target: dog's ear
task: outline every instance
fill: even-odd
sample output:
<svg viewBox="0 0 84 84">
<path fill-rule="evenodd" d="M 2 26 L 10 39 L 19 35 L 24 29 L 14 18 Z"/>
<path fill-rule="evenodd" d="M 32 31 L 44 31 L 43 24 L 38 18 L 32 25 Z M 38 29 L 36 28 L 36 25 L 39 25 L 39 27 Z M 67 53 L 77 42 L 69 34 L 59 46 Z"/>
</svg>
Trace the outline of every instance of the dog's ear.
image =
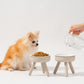
<svg viewBox="0 0 84 84">
<path fill-rule="evenodd" d="M 39 36 L 40 32 L 41 31 L 35 31 L 34 34 L 38 36 Z"/>
<path fill-rule="evenodd" d="M 31 33 L 30 31 L 27 35 L 27 36 L 29 39 L 33 37 L 32 31 Z"/>
</svg>

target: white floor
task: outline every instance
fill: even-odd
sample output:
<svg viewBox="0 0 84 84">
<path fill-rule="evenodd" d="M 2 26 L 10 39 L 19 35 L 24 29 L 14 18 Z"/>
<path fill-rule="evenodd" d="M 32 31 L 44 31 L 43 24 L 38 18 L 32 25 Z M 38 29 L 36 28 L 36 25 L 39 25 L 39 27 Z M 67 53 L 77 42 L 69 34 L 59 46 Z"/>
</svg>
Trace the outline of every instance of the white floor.
<svg viewBox="0 0 84 84">
<path fill-rule="evenodd" d="M 50 76 L 49 77 L 45 76 L 47 75 L 42 73 L 40 65 L 37 65 L 37 69 L 33 71 L 32 75 L 30 76 L 28 75 L 29 71 L 12 71 L 14 72 L 6 71 L 0 71 L 0 83 L 3 84 L 52 84 L 53 82 L 53 84 L 57 83 L 58 84 L 63 84 L 61 83 L 66 84 L 71 84 L 71 83 L 75 84 L 83 81 L 84 79 L 84 68 L 82 67 L 78 68 L 80 67 L 75 67 L 75 73 L 76 74 L 72 75 L 69 69 L 69 77 L 65 77 L 64 71 L 64 67 L 61 67 L 61 65 L 56 75 L 53 75 L 53 73 L 54 67 L 48 67 L 50 74 Z"/>
</svg>

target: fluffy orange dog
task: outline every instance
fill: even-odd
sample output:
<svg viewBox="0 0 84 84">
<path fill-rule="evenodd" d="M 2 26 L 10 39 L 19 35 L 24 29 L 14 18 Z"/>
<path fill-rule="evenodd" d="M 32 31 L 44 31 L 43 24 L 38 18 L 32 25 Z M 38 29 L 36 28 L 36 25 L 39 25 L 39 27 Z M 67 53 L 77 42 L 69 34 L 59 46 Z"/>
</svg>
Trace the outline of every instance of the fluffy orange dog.
<svg viewBox="0 0 84 84">
<path fill-rule="evenodd" d="M 3 70 L 26 70 L 30 69 L 32 62 L 31 64 L 30 55 L 31 57 L 33 53 L 34 54 L 38 49 L 38 41 L 39 31 L 35 31 L 37 32 L 32 32 L 34 33 L 30 32 L 25 36 L 17 41 L 16 44 L 13 45 L 9 47 L 9 48 L 6 54 L 5 58 L 1 64 L 0 65 L 0 69 Z"/>
</svg>

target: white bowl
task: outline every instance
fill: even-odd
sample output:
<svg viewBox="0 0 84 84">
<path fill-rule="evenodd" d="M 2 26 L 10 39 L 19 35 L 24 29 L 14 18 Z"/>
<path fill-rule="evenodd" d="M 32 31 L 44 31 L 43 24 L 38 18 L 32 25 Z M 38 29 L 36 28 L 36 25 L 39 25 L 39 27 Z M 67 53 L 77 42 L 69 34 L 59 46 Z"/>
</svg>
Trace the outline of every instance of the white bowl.
<svg viewBox="0 0 84 84">
<path fill-rule="evenodd" d="M 32 56 L 30 57 L 33 62 L 46 62 L 50 61 L 50 56 L 38 57 L 40 56 Z"/>
<path fill-rule="evenodd" d="M 75 60 L 75 55 L 71 54 L 57 54 L 56 56 L 55 54 L 55 59 L 56 61 L 65 62 L 70 62 Z"/>
<path fill-rule="evenodd" d="M 71 56 L 76 56 L 74 54 L 70 54 L 64 53 L 66 54 L 57 54 L 54 56 L 66 56 L 64 57 Z"/>
</svg>

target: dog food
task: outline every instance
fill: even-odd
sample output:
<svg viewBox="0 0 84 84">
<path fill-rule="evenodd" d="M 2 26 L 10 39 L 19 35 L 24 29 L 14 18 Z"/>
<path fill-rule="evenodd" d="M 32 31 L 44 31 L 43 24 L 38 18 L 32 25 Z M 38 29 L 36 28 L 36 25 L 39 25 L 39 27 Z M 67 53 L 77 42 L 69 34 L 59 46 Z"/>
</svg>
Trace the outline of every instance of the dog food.
<svg viewBox="0 0 84 84">
<path fill-rule="evenodd" d="M 37 52 L 31 56 L 36 56 L 40 57 L 49 56 L 49 54 L 42 52 Z"/>
</svg>

